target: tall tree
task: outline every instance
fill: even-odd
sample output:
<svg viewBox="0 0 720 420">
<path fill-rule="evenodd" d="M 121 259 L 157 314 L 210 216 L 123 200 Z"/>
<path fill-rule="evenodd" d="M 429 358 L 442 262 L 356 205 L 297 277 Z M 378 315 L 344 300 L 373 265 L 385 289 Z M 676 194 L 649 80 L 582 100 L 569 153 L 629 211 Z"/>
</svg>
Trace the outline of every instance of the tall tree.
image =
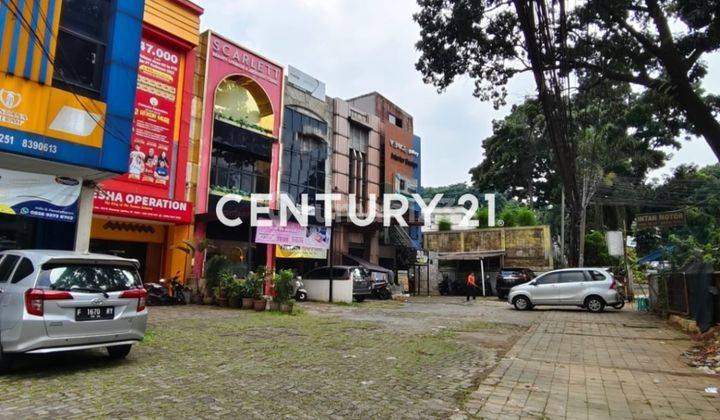
<svg viewBox="0 0 720 420">
<path fill-rule="evenodd" d="M 582 73 L 590 73 L 614 80 L 632 83 L 672 99 L 667 105 L 678 116 L 688 121 L 687 129 L 704 138 L 720 160 L 720 122 L 716 119 L 720 109 L 720 100 L 717 96 L 705 94 L 699 85 L 706 73 L 706 68 L 702 60 L 703 56 L 720 48 L 720 0 L 588 0 L 571 12 L 568 26 L 569 38 L 573 40 L 568 50 L 567 64 Z"/>
<path fill-rule="evenodd" d="M 493 122 L 493 135 L 483 140 L 484 158 L 480 164 L 470 170 L 473 184 L 477 189 L 485 191 L 499 191 L 511 199 L 521 201 L 532 207 L 545 207 L 559 199 L 560 186 L 551 161 L 552 153 L 548 146 L 544 117 L 536 99 L 530 99 L 518 105 L 513 106 L 510 114 L 503 119 Z"/>
<path fill-rule="evenodd" d="M 696 132 L 703 135 L 711 145 L 714 141 L 712 113 L 717 109 L 718 98 L 703 96 L 697 85 L 704 74 L 704 68 L 699 59 L 704 53 L 717 50 L 718 0 L 710 0 L 698 9 L 705 13 L 704 17 L 694 16 L 693 5 L 701 4 L 699 0 L 665 0 L 658 7 L 658 0 L 591 0 L 572 10 L 566 10 L 565 0 L 417 0 L 422 9 L 414 17 L 421 27 L 421 39 L 416 45 L 422 54 L 416 66 L 423 74 L 425 83 L 432 83 L 442 91 L 461 75 L 467 75 L 475 80 L 475 96 L 491 101 L 497 107 L 505 103 L 507 81 L 519 73 L 531 72 L 534 78 L 555 160 L 556 171 L 562 181 L 567 200 L 571 235 L 568 242 L 569 263 L 577 263 L 578 235 L 582 210 L 582 196 L 577 179 L 577 144 L 569 135 L 564 78 L 573 70 L 580 76 L 593 76 L 647 86 L 656 96 L 656 119 L 667 119 L 668 125 L 681 125 L 684 116 Z M 685 35 L 674 40 L 666 29 L 669 16 L 686 24 Z M 671 59 L 673 49 L 677 51 L 692 51 L 685 61 L 678 63 L 686 70 L 684 80 L 675 60 Z M 655 30 L 658 35 L 650 37 L 662 46 L 657 48 L 645 41 Z M 624 26 L 618 23 L 617 14 L 620 10 L 626 18 Z M 614 54 L 609 58 L 598 52 L 601 46 Z M 652 14 L 650 20 L 639 21 L 638 13 Z M 691 116 L 697 110 L 701 117 Z M 653 30 L 649 21 L 656 21 Z M 646 67 L 637 67 L 642 60 Z M 596 26 L 591 25 L 595 16 Z"/>
</svg>

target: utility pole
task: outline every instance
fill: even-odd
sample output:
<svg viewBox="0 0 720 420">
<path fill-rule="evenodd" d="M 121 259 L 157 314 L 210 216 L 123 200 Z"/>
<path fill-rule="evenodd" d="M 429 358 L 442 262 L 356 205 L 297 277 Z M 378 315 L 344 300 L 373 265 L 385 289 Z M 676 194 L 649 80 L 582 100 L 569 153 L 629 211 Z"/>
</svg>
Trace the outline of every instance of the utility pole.
<svg viewBox="0 0 720 420">
<path fill-rule="evenodd" d="M 564 187 L 561 192 L 561 241 L 560 245 L 561 251 L 561 263 L 564 268 L 565 266 L 565 192 Z"/>
</svg>

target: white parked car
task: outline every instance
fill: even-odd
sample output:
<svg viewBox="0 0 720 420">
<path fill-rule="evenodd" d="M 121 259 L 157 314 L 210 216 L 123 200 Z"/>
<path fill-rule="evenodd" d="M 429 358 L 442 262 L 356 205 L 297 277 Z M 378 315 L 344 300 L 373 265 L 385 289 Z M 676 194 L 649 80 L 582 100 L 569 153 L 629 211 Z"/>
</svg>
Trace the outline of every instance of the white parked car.
<svg viewBox="0 0 720 420">
<path fill-rule="evenodd" d="M 84 254 L 68 251 L 28 250 L 0 252 L 0 369 L 9 355 L 27 353 L 47 353 L 105 347 L 111 358 L 124 358 L 129 352 L 132 345 L 143 339 L 147 324 L 146 293 L 138 273 L 138 261 L 97 254 Z"/>
<path fill-rule="evenodd" d="M 527 310 L 539 305 L 566 305 L 579 306 L 587 309 L 592 312 L 602 312 L 606 305 L 621 307 L 623 297 L 617 292 L 617 284 L 611 274 L 602 268 L 572 268 L 547 272 L 526 283 L 513 287 L 508 294 L 508 300 L 517 310 Z"/>
</svg>

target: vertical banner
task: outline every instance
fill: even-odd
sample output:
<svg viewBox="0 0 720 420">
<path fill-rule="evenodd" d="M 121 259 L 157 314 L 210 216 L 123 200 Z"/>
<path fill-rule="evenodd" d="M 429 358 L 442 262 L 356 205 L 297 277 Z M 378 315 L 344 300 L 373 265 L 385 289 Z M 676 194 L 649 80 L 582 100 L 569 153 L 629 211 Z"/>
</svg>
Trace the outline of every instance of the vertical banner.
<svg viewBox="0 0 720 420">
<path fill-rule="evenodd" d="M 180 54 L 172 49 L 159 44 L 143 36 L 141 46 L 132 137 L 128 173 L 125 177 L 129 180 L 165 188 L 169 188 L 173 155 L 176 106 L 179 93 Z"/>
</svg>

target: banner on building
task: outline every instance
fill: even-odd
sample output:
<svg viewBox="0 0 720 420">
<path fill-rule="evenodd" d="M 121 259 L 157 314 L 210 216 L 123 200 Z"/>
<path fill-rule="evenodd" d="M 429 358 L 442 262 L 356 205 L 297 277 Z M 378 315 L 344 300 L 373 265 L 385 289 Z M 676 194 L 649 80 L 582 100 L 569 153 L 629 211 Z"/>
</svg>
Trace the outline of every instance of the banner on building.
<svg viewBox="0 0 720 420">
<path fill-rule="evenodd" d="M 180 54 L 143 36 L 141 42 L 140 61 L 139 63 L 133 129 L 127 179 L 138 182 L 165 188 L 169 187 L 173 154 L 175 125 L 180 68 Z"/>
<path fill-rule="evenodd" d="M 322 249 L 291 246 L 286 246 L 276 245 L 276 258 L 299 259 L 299 258 L 308 259 L 326 259 L 329 251 Z"/>
<path fill-rule="evenodd" d="M 95 193 L 93 210 L 95 214 L 151 220 L 181 224 L 187 224 L 191 223 L 193 217 L 192 204 L 188 202 L 174 200 L 158 197 L 154 197 L 138 194 L 107 190 L 102 190 Z"/>
<path fill-rule="evenodd" d="M 257 226 L 255 242 L 260 243 L 290 247 L 300 247 L 327 250 L 330 246 L 331 229 L 324 226 L 313 226 L 303 227 L 298 223 L 292 222 L 288 222 L 287 226 L 280 226 L 279 221 L 273 221 L 273 226 Z"/>
<path fill-rule="evenodd" d="M 17 215 L 64 222 L 75 222 L 77 213 L 77 205 L 82 185 L 80 181 L 72 178 L 0 169 L 0 213 Z"/>
</svg>

